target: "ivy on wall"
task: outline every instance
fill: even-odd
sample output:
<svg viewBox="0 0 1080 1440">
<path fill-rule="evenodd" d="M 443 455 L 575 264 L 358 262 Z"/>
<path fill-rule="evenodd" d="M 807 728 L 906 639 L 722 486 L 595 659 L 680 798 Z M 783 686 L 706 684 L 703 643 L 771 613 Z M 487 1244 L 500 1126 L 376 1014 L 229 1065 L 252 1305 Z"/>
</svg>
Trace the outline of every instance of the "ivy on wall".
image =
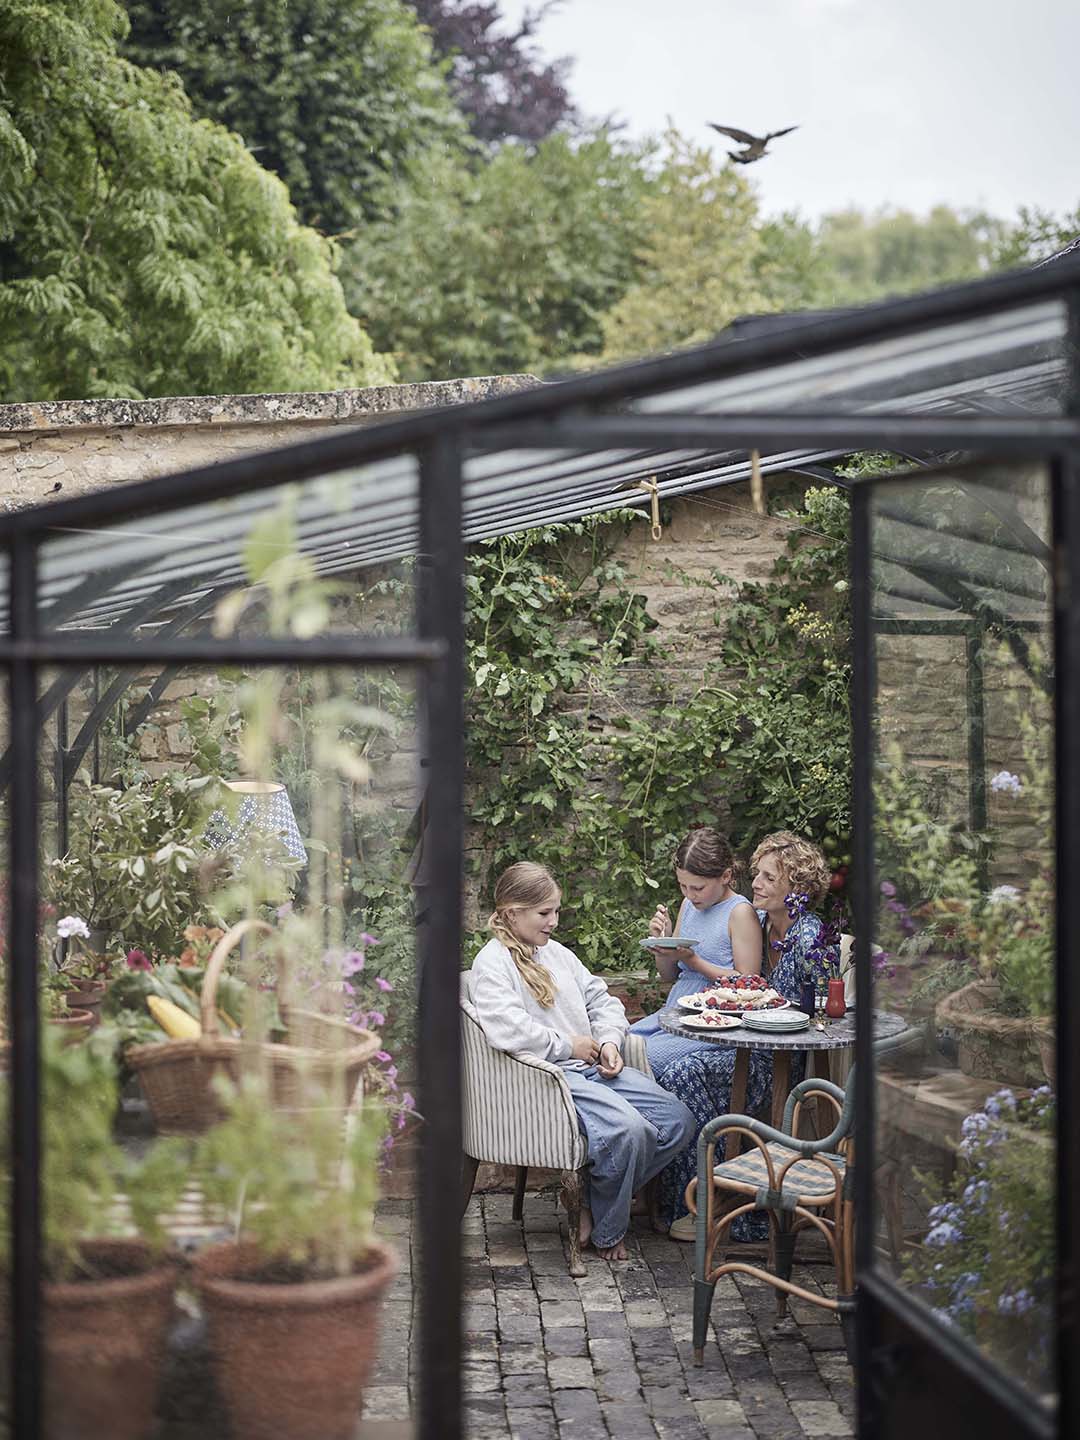
<svg viewBox="0 0 1080 1440">
<path fill-rule="evenodd" d="M 729 580 L 718 570 L 704 588 L 701 612 L 725 628 L 720 662 L 696 663 L 691 640 L 676 677 L 650 634 L 655 627 L 615 550 L 625 515 L 530 531 L 484 543 L 471 554 L 467 577 L 469 683 L 466 738 L 472 873 L 484 902 L 501 867 L 525 857 L 547 865 L 565 886 L 563 931 L 590 968 L 618 970 L 637 963 L 644 918 L 672 887 L 670 856 L 690 824 L 725 827 L 744 856 L 768 830 L 791 827 L 821 841 L 842 885 L 849 848 L 850 748 L 847 563 L 848 506 L 841 491 L 808 490 L 798 511 L 778 515 L 792 525 L 787 545 L 767 583 L 742 586 L 732 606 Z"/>
</svg>

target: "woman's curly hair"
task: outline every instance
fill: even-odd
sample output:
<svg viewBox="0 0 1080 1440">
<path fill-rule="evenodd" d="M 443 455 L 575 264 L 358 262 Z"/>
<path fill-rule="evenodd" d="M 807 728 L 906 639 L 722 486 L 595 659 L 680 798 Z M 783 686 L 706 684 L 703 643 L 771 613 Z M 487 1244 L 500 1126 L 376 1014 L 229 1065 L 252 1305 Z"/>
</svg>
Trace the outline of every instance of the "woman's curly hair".
<svg viewBox="0 0 1080 1440">
<path fill-rule="evenodd" d="M 822 850 L 812 841 L 788 831 L 780 831 L 767 835 L 755 848 L 751 860 L 751 871 L 756 872 L 762 859 L 774 853 L 787 882 L 788 892 L 806 894 L 812 906 L 818 904 L 828 891 L 831 875 Z"/>
</svg>

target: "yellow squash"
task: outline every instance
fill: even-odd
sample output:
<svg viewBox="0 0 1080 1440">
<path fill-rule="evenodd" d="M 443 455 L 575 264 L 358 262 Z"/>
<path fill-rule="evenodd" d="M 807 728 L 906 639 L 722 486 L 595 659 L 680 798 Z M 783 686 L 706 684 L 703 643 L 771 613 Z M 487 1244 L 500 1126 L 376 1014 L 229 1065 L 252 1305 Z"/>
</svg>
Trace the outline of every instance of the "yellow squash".
<svg viewBox="0 0 1080 1440">
<path fill-rule="evenodd" d="M 150 1013 L 159 1026 L 172 1038 L 185 1040 L 198 1039 L 201 1035 L 201 1026 L 199 1022 L 174 1003 L 160 996 L 149 995 L 146 1002 Z"/>
</svg>

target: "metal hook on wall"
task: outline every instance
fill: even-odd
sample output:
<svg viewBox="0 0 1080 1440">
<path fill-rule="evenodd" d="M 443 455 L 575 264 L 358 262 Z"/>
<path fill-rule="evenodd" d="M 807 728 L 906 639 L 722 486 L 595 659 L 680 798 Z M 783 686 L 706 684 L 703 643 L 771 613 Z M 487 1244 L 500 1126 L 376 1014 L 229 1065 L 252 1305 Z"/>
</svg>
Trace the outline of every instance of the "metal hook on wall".
<svg viewBox="0 0 1080 1440">
<path fill-rule="evenodd" d="M 650 494 L 651 498 L 651 533 L 653 541 L 659 541 L 662 537 L 662 528 L 659 512 L 659 498 L 658 485 L 654 476 L 649 479 L 637 482 L 636 488 Z"/>
</svg>

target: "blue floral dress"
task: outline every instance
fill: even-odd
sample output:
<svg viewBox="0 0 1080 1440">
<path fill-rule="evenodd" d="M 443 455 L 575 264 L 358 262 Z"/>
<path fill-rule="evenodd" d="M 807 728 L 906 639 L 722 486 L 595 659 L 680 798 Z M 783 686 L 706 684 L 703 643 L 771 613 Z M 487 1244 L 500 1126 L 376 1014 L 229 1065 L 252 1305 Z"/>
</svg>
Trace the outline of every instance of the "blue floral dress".
<svg viewBox="0 0 1080 1440">
<path fill-rule="evenodd" d="M 660 1086 L 677 1096 L 693 1113 L 698 1124 L 690 1144 L 660 1175 L 659 1210 L 660 1219 L 668 1224 L 687 1212 L 684 1190 L 697 1173 L 697 1140 L 706 1122 L 730 1111 L 732 1081 L 737 1050 L 714 1041 L 705 1049 L 696 1049 L 654 1072 Z M 776 963 L 768 977 L 771 985 L 787 999 L 797 1003 L 805 969 L 821 959 L 822 921 L 806 910 L 796 916 L 783 939 Z M 750 1050 L 745 1111 L 755 1115 L 771 1103 L 772 1056 L 769 1050 Z M 767 1216 L 749 1213 L 733 1222 L 730 1233 L 733 1240 L 758 1240 L 767 1235 Z M 794 1085 L 802 1076 L 805 1059 L 800 1052 L 793 1057 L 791 1080 Z M 764 948 L 767 919 L 760 911 Z M 836 967 L 839 958 L 834 951 L 827 963 Z"/>
</svg>

